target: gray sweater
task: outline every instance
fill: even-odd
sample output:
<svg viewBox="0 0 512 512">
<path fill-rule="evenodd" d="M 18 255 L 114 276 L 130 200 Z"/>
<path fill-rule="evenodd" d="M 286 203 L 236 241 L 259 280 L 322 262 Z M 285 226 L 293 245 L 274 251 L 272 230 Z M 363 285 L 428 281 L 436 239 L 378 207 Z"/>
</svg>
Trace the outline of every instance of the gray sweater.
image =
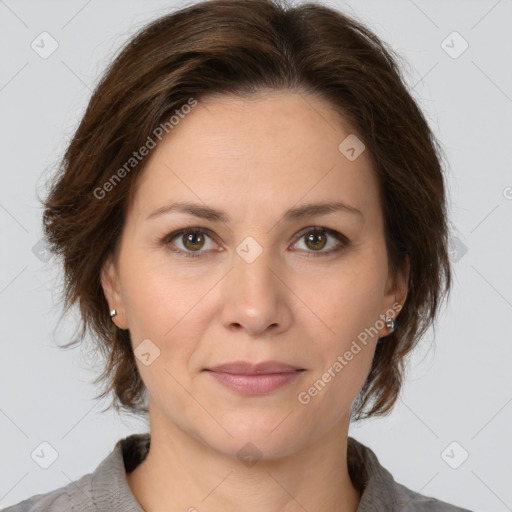
<svg viewBox="0 0 512 512">
<path fill-rule="evenodd" d="M 134 434 L 118 441 L 113 450 L 97 467 L 94 471 L 67 485 L 48 493 L 35 495 L 0 512 L 144 512 L 132 493 L 126 479 L 126 474 L 132 471 L 147 455 L 150 443 L 150 433 Z M 373 451 L 353 438 L 348 437 L 347 451 L 349 472 L 354 484 L 361 491 L 361 499 L 356 512 L 434 512 L 472 512 L 439 500 L 419 494 L 394 481 L 393 477 L 379 462 Z"/>
</svg>

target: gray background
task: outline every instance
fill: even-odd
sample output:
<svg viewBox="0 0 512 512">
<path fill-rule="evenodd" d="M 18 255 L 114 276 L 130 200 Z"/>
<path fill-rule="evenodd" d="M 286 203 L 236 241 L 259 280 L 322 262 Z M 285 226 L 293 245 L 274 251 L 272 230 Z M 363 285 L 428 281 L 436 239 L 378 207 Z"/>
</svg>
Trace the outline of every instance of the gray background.
<svg viewBox="0 0 512 512">
<path fill-rule="evenodd" d="M 512 257 L 512 194 L 511 147 L 512 133 L 511 0 L 451 1 L 437 2 L 416 0 L 328 2 L 335 7 L 357 16 L 408 60 L 407 81 L 447 154 L 455 282 L 448 306 L 443 309 L 435 335 L 431 332 L 411 359 L 407 383 L 391 416 L 351 427 L 350 434 L 371 447 L 397 481 L 419 492 L 475 510 L 512 511 L 512 384 L 511 379 Z M 0 0 L 0 84 L 2 183 L 0 191 L 1 258 L 0 295 L 2 357 L 0 361 L 2 392 L 0 403 L 1 455 L 0 480 L 0 507 L 6 507 L 32 495 L 56 489 L 95 469 L 122 436 L 148 430 L 143 421 L 99 412 L 107 404 L 92 401 L 97 391 L 91 383 L 101 365 L 79 350 L 64 351 L 55 346 L 67 341 L 75 320 L 72 315 L 57 328 L 60 311 L 56 302 L 61 270 L 37 248 L 41 237 L 40 210 L 35 190 L 44 196 L 44 180 L 62 153 L 85 108 L 92 89 L 115 50 L 143 24 L 184 2 L 156 1 L 42 1 Z M 30 455 L 44 440 L 54 447 L 59 456 L 47 470 L 40 467 Z M 53 54 L 43 59 L 30 45 L 41 44 L 41 33 L 46 30 L 59 45 Z M 456 469 L 449 467 L 460 464 L 465 449 L 470 456 Z M 46 38 L 44 48 L 51 49 L 51 40 Z M 456 30 L 464 39 L 451 35 Z"/>
</svg>

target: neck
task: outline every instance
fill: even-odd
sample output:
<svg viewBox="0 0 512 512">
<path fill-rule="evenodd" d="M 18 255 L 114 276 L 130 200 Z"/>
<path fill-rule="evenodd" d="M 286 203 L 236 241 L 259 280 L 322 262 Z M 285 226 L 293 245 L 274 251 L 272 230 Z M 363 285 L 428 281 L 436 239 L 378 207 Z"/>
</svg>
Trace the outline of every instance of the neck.
<svg viewBox="0 0 512 512">
<path fill-rule="evenodd" d="M 244 463 L 234 455 L 220 453 L 191 436 L 176 426 L 167 424 L 164 429 L 152 424 L 150 450 L 145 460 L 132 472 L 127 475 L 128 484 L 139 503 L 148 512 L 188 511 L 192 512 L 235 511 L 242 509 L 247 512 L 303 512 L 307 510 L 321 510 L 327 512 L 356 512 L 361 492 L 352 485 L 347 464 L 347 449 L 348 421 L 321 438 L 286 457 L 271 459 L 263 457 L 258 461 Z"/>
</svg>

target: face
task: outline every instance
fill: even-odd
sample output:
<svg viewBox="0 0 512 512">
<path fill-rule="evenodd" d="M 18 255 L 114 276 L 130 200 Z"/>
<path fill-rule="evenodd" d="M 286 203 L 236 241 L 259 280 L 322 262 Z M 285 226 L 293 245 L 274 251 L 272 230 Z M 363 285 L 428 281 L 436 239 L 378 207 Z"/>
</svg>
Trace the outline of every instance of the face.
<svg viewBox="0 0 512 512">
<path fill-rule="evenodd" d="M 250 441 L 269 459 L 290 454 L 348 426 L 351 405 L 368 375 L 378 338 L 390 334 L 382 315 L 396 312 L 396 305 L 405 301 L 405 276 L 393 281 L 389 273 L 377 179 L 365 150 L 355 160 L 347 158 L 338 147 L 353 132 L 322 99 L 290 92 L 275 92 L 259 98 L 242 99 L 226 96 L 199 102 L 150 155 L 128 211 L 116 261 L 109 259 L 102 272 L 102 283 L 110 308 L 117 308 L 116 325 L 129 329 L 139 371 L 148 391 L 152 429 L 177 428 L 215 450 L 232 455 Z M 209 370 L 218 365 L 243 361 L 255 364 L 275 360 L 302 371 L 285 372 L 282 368 L 267 368 L 273 375 L 239 377 Z M 308 204 L 343 203 L 341 209 L 302 209 Z M 191 203 L 190 209 L 167 208 L 175 203 Z"/>
</svg>

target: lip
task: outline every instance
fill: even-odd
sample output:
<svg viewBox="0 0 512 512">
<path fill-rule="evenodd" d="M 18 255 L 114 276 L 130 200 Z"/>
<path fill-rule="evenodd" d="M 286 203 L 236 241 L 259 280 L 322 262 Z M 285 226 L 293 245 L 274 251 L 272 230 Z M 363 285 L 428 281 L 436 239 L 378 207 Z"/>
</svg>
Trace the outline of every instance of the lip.
<svg viewBox="0 0 512 512">
<path fill-rule="evenodd" d="M 214 372 L 242 375 L 256 375 L 294 372 L 303 369 L 278 361 L 272 360 L 270 361 L 266 361 L 255 364 L 250 362 L 242 361 L 236 361 L 222 364 L 206 369 Z"/>
<path fill-rule="evenodd" d="M 261 363 L 255 364 L 248 362 L 238 361 L 235 362 L 223 364 L 204 370 L 214 379 L 221 384 L 241 394 L 248 395 L 260 395 L 269 393 L 278 389 L 290 383 L 302 373 L 305 369 L 296 367 L 277 361 L 266 361 Z"/>
</svg>

